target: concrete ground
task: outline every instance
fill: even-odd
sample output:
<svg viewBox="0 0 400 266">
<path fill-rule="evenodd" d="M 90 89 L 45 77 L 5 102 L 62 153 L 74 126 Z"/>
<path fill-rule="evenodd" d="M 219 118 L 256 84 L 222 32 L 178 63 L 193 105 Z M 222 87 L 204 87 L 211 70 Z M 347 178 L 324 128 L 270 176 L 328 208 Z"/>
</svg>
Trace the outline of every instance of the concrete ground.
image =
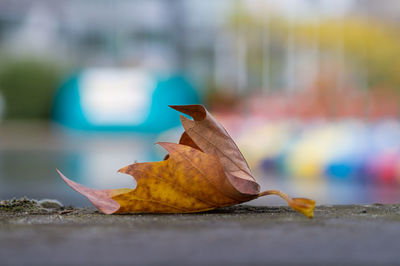
<svg viewBox="0 0 400 266">
<path fill-rule="evenodd" d="M 3 208 L 0 201 L 0 265 L 167 265 L 288 265 L 389 265 L 400 264 L 400 205 L 379 205 L 320 206 L 316 208 L 314 219 L 308 219 L 284 207 L 255 207 L 243 205 L 199 214 L 151 215 L 147 214 L 129 215 L 104 215 L 89 209 L 65 209 L 21 208 Z"/>
</svg>

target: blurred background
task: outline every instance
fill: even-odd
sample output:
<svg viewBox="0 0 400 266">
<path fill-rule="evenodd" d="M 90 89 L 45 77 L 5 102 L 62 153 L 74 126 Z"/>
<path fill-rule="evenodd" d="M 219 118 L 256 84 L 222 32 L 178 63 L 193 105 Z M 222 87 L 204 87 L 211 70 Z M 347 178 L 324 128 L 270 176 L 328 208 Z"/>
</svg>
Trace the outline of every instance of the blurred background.
<svg viewBox="0 0 400 266">
<path fill-rule="evenodd" d="M 400 203 L 400 125 L 399 121 L 400 63 L 400 2 L 395 0 L 376 1 L 370 0 L 150 0 L 0 0 L 0 199 L 25 196 L 37 198 L 56 198 L 67 204 L 86 206 L 89 202 L 65 185 L 55 171 L 56 167 L 73 180 L 95 188 L 135 187 L 135 183 L 130 176 L 115 173 L 120 168 L 134 162 L 161 160 L 166 152 L 153 144 L 158 140 L 177 141 L 183 130 L 180 126 L 178 113 L 167 107 L 172 104 L 204 104 L 227 129 L 243 152 L 263 189 L 280 189 L 292 195 L 314 198 L 320 204 L 381 203 Z M 285 204 L 279 199 L 258 199 L 254 204 Z"/>
</svg>

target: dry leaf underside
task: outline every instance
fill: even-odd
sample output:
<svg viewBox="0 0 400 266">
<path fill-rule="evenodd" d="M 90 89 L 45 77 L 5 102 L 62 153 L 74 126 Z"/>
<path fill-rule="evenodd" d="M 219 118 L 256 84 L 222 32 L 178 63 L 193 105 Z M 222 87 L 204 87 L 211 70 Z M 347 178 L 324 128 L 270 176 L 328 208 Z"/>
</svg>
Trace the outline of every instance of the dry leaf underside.
<svg viewBox="0 0 400 266">
<path fill-rule="evenodd" d="M 184 106 L 170 106 L 176 110 L 191 116 L 193 121 L 181 115 L 182 124 L 185 130 L 178 144 L 162 142 L 158 144 L 167 150 L 168 154 L 164 160 L 159 162 L 135 163 L 120 169 L 119 172 L 131 175 L 135 178 L 137 185 L 135 189 L 128 188 L 99 190 L 85 187 L 69 179 L 57 170 L 60 175 L 69 186 L 89 199 L 93 205 L 105 214 L 120 213 L 188 213 L 205 211 L 237 204 L 245 202 L 262 196 L 274 194 L 279 196 L 286 200 L 290 207 L 308 217 L 312 218 L 315 205 L 315 201 L 304 198 L 291 198 L 278 190 L 269 190 L 260 193 L 260 186 L 253 177 L 246 161 L 236 145 L 227 132 L 202 105 L 186 105 Z"/>
</svg>

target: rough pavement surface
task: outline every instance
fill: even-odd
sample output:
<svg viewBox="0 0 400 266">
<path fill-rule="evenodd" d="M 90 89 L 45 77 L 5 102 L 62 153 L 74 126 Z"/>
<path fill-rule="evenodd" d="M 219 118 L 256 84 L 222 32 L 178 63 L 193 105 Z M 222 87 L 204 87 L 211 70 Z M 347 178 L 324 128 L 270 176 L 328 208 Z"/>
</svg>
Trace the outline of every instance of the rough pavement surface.
<svg viewBox="0 0 400 266">
<path fill-rule="evenodd" d="M 243 205 L 199 214 L 153 215 L 146 214 L 132 215 L 104 215 L 90 209 L 51 209 L 31 208 L 27 210 L 2 207 L 0 201 L 0 265 L 167 265 L 288 265 L 400 265 L 400 205 L 378 205 L 320 206 L 316 208 L 314 219 L 308 219 L 284 207 L 254 207 Z"/>
</svg>

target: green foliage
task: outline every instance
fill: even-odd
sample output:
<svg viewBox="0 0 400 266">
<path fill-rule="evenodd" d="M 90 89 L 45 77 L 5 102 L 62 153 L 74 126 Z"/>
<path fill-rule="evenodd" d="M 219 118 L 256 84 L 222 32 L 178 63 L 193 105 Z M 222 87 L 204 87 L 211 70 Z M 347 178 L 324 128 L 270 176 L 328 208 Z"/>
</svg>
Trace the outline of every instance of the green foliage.
<svg viewBox="0 0 400 266">
<path fill-rule="evenodd" d="M 20 59 L 16 60 L 9 60 L 1 65 L 0 70 L 0 92 L 4 98 L 6 107 L 5 114 L 5 119 L 44 119 L 49 118 L 51 106 L 55 89 L 59 86 L 62 70 L 60 66 L 51 62 L 38 59 Z"/>
</svg>

